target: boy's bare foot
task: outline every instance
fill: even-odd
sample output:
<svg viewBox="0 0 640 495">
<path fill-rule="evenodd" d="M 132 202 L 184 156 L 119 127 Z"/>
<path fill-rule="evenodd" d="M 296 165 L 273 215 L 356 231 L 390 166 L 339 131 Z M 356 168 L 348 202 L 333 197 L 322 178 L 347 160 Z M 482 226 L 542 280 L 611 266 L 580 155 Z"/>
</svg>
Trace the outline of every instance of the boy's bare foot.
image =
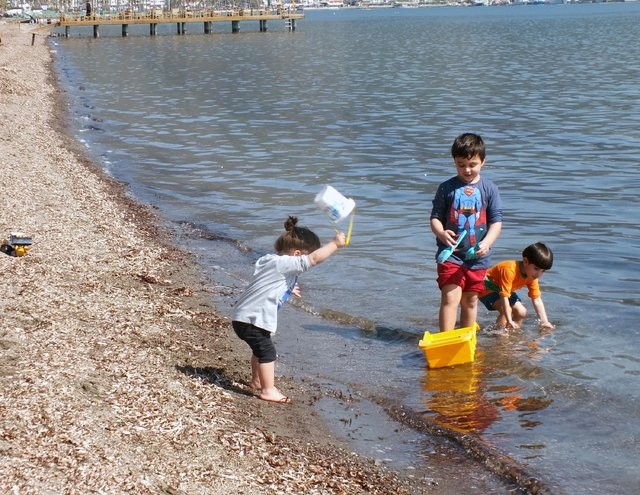
<svg viewBox="0 0 640 495">
<path fill-rule="evenodd" d="M 287 404 L 291 403 L 291 399 L 290 398 L 286 396 L 282 396 L 282 398 L 278 399 L 268 398 L 261 396 L 260 395 L 260 399 L 269 402 L 273 402 L 283 404 Z"/>
<path fill-rule="evenodd" d="M 280 403 L 286 404 L 292 402 L 289 398 L 281 393 L 278 389 L 274 387 L 273 389 L 267 390 L 263 390 L 259 397 L 260 399 L 271 402 Z"/>
</svg>

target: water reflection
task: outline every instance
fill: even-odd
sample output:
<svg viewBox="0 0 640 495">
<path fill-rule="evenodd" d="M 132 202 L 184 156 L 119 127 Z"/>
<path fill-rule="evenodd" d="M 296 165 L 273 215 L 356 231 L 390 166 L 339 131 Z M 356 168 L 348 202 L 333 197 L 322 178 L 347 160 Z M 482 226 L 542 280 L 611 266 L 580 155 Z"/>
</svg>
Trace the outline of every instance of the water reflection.
<svg viewBox="0 0 640 495">
<path fill-rule="evenodd" d="M 485 429 L 500 417 L 498 409 L 486 398 L 481 382 L 481 359 L 479 355 L 474 362 L 451 367 L 429 369 L 425 368 L 423 387 L 426 394 L 426 404 L 429 411 L 428 415 L 437 423 L 460 432 L 466 433 Z"/>
<path fill-rule="evenodd" d="M 520 425 L 524 428 L 532 428 L 541 424 L 540 420 L 529 417 L 534 413 L 548 407 L 553 401 L 547 397 L 527 395 L 527 387 L 523 384 L 504 384 L 496 383 L 501 377 L 494 374 L 492 369 L 487 363 L 485 353 L 477 352 L 475 362 L 451 367 L 430 369 L 425 367 L 423 382 L 424 398 L 427 409 L 426 415 L 438 424 L 462 433 L 468 433 L 486 430 L 507 412 L 518 412 L 520 416 Z"/>
</svg>

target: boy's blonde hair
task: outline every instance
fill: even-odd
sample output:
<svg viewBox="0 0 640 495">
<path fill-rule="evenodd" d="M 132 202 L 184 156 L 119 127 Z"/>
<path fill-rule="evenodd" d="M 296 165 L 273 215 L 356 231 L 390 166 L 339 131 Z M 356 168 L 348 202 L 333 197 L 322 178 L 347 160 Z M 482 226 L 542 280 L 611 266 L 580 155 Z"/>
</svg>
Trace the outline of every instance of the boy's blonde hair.
<svg viewBox="0 0 640 495">
<path fill-rule="evenodd" d="M 294 250 L 298 250 L 310 253 L 321 247 L 321 243 L 317 235 L 305 227 L 297 227 L 298 218 L 290 215 L 284 224 L 285 232 L 279 236 L 274 245 L 276 253 L 287 253 Z"/>
</svg>

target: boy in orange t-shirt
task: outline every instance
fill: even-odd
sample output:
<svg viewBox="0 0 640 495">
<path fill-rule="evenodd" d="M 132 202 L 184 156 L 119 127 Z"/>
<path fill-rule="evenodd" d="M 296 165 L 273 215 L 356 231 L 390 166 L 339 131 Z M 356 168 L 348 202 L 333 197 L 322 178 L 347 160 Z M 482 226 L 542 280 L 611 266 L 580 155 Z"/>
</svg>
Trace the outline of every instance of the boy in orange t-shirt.
<svg viewBox="0 0 640 495">
<path fill-rule="evenodd" d="M 496 322 L 497 328 L 509 328 L 515 330 L 520 328 L 528 312 L 515 291 L 527 285 L 528 289 L 528 295 L 540 321 L 540 328 L 545 329 L 555 329 L 554 325 L 549 322 L 541 296 L 538 280 L 553 264 L 553 253 L 544 243 L 536 243 L 525 248 L 522 254 L 522 261 L 511 260 L 501 262 L 488 269 L 485 280 L 485 291 L 480 294 L 480 301 L 490 310 L 495 310 L 499 312 Z"/>
</svg>

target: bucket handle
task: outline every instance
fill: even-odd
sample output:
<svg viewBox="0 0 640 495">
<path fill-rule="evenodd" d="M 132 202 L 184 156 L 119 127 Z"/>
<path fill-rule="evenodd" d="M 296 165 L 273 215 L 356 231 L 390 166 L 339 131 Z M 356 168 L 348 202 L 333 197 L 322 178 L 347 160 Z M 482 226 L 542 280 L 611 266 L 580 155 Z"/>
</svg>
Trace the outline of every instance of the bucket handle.
<svg viewBox="0 0 640 495">
<path fill-rule="evenodd" d="M 349 246 L 352 232 L 354 219 L 355 211 L 355 206 L 352 212 L 351 212 L 349 225 L 345 241 L 345 246 Z"/>
</svg>

